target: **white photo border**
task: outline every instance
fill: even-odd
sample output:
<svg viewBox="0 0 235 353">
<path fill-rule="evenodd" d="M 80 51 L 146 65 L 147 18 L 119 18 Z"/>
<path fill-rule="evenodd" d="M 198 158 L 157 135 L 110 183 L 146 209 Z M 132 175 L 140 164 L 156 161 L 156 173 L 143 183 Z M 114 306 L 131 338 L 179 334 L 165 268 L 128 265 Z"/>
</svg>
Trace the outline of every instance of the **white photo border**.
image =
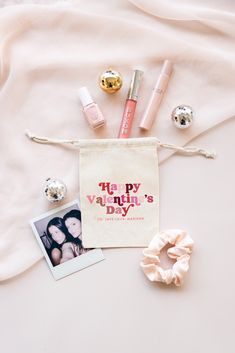
<svg viewBox="0 0 235 353">
<path fill-rule="evenodd" d="M 101 249 L 93 249 L 79 256 L 65 262 L 56 266 L 53 266 L 49 257 L 42 241 L 35 225 L 36 222 L 42 220 L 47 217 L 57 213 L 66 209 L 74 205 L 78 206 L 80 211 L 80 205 L 78 199 L 75 200 L 53 209 L 41 215 L 30 220 L 29 222 L 37 241 L 41 249 L 49 267 L 55 280 L 57 280 L 88 267 L 105 259 L 105 258 Z"/>
</svg>

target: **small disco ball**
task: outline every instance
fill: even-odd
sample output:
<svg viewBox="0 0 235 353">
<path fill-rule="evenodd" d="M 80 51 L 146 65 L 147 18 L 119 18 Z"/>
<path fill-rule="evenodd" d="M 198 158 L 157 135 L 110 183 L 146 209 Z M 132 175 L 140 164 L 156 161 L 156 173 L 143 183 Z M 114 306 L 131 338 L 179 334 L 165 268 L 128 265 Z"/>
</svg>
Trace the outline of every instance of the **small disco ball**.
<svg viewBox="0 0 235 353">
<path fill-rule="evenodd" d="M 66 185 L 60 180 L 56 179 L 48 178 L 46 181 L 46 183 L 44 189 L 44 194 L 47 200 L 52 203 L 61 201 L 62 200 L 65 198 L 67 191 Z"/>
<path fill-rule="evenodd" d="M 118 91 L 121 87 L 123 82 L 122 77 L 120 73 L 114 70 L 110 69 L 109 69 L 100 75 L 99 80 L 99 84 L 100 86 L 105 92 L 110 93 L 114 93 Z"/>
<path fill-rule="evenodd" d="M 185 129 L 191 126 L 191 125 L 193 121 L 193 111 L 191 107 L 186 105 L 179 105 L 172 111 L 172 115 L 171 116 L 175 126 L 180 129 Z"/>
</svg>

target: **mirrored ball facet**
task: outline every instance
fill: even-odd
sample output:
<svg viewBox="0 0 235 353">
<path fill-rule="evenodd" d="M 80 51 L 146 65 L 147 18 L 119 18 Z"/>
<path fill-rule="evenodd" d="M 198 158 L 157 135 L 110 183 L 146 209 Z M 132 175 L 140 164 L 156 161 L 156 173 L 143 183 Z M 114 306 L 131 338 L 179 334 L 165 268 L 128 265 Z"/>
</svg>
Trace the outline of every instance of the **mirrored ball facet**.
<svg viewBox="0 0 235 353">
<path fill-rule="evenodd" d="M 191 107 L 186 105 L 180 105 L 175 108 L 172 113 L 172 121 L 173 121 L 175 126 L 180 129 L 185 129 L 191 126 L 191 125 L 193 121 L 193 111 Z"/>
<path fill-rule="evenodd" d="M 111 69 L 109 69 L 100 75 L 99 80 L 99 84 L 100 86 L 105 92 L 110 93 L 114 93 L 120 89 L 122 85 L 122 78 L 119 72 L 116 71 Z"/>
<path fill-rule="evenodd" d="M 46 180 L 46 181 L 44 189 L 44 194 L 47 200 L 52 203 L 61 201 L 62 200 L 65 198 L 67 191 L 66 185 L 60 180 L 50 178 Z"/>
</svg>

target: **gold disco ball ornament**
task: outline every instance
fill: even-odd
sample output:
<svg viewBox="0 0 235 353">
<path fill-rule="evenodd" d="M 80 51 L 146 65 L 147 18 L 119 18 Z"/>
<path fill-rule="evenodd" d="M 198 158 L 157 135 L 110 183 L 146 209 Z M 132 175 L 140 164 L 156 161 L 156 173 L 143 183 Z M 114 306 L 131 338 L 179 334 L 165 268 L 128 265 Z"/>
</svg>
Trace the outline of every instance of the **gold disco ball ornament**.
<svg viewBox="0 0 235 353">
<path fill-rule="evenodd" d="M 121 87 L 123 82 L 122 77 L 119 72 L 116 71 L 111 69 L 109 69 L 100 75 L 99 80 L 99 84 L 102 89 L 106 92 L 111 94 L 117 92 Z"/>
</svg>

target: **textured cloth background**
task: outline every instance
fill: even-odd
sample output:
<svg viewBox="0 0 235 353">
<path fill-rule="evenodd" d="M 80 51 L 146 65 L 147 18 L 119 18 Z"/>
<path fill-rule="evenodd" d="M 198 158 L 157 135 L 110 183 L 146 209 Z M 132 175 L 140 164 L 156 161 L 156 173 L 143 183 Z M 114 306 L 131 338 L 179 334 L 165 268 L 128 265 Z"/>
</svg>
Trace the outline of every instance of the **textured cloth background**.
<svg viewBox="0 0 235 353">
<path fill-rule="evenodd" d="M 234 1 L 173 1 L 132 1 L 116 0 L 108 1 L 79 1 L 57 2 L 45 1 L 35 5 L 19 2 L 1 1 L 0 16 L 0 107 L 1 127 L 0 131 L 1 171 L 0 177 L 1 217 L 0 252 L 0 280 L 7 279 L 27 269 L 39 260 L 42 256 L 27 221 L 50 208 L 42 195 L 43 182 L 49 177 L 61 178 L 67 184 L 69 191 L 67 202 L 78 196 L 78 152 L 71 147 L 46 146 L 33 143 L 25 137 L 24 132 L 27 128 L 39 135 L 69 138 L 111 138 L 117 136 L 127 92 L 133 69 L 137 67 L 144 70 L 145 74 L 132 132 L 133 137 L 144 136 L 139 131 L 138 126 L 152 88 L 158 76 L 163 60 L 167 58 L 174 62 L 174 73 L 154 126 L 146 136 L 156 136 L 163 141 L 184 145 L 208 129 L 233 117 L 235 110 L 234 92 L 235 88 L 235 48 L 234 44 L 235 28 Z M 90 130 L 83 116 L 77 95 L 77 88 L 86 85 L 96 102 L 97 101 L 108 120 L 106 128 L 95 131 Z M 100 90 L 97 83 L 99 74 L 109 67 L 119 70 L 124 78 L 123 88 L 115 95 L 109 96 Z M 189 131 L 177 131 L 170 121 L 170 113 L 177 104 L 187 104 L 192 106 L 195 111 L 195 122 Z M 170 156 L 170 151 L 160 151 L 160 162 Z"/>
</svg>

